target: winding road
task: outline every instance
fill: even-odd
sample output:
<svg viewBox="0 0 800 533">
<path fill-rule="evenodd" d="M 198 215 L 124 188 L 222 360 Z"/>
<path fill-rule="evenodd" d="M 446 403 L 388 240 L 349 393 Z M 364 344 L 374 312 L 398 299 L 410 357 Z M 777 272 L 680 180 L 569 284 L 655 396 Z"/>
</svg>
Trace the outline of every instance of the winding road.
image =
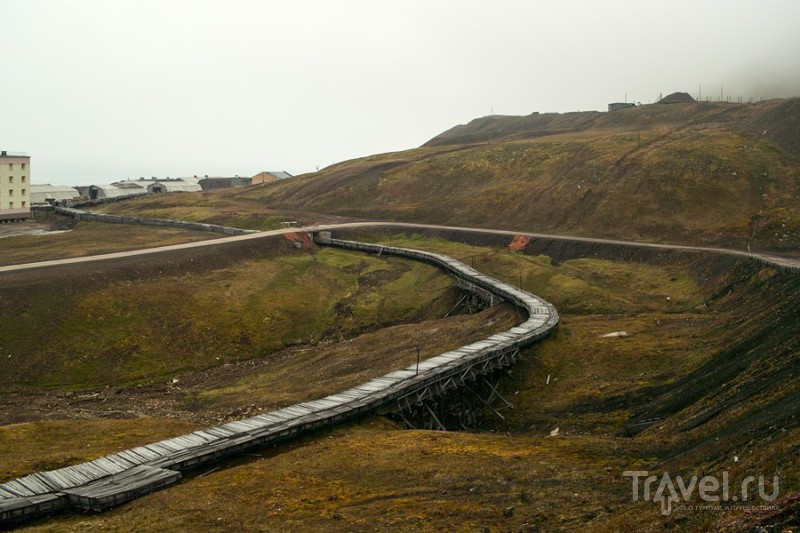
<svg viewBox="0 0 800 533">
<path fill-rule="evenodd" d="M 724 248 L 666 244 L 586 237 L 496 229 L 396 222 L 368 221 L 278 229 L 250 234 L 165 246 L 88 256 L 4 266 L 0 267 L 0 273 L 116 259 L 220 245 L 257 239 L 291 233 L 329 231 L 340 229 L 375 228 L 388 228 L 453 231 L 477 234 L 519 236 L 558 241 L 602 244 L 666 250 L 720 254 L 748 258 L 784 268 L 800 270 L 800 258 L 796 258 L 764 253 L 757 253 Z"/>
</svg>

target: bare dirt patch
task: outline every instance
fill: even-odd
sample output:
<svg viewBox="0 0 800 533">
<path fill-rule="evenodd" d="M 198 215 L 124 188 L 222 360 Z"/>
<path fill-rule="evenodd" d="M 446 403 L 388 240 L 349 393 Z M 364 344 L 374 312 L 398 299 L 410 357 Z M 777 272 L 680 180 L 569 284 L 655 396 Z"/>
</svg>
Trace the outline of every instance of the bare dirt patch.
<svg viewBox="0 0 800 533">
<path fill-rule="evenodd" d="M 0 224 L 0 239 L 9 237 L 38 236 L 54 235 L 71 231 L 74 224 L 70 224 L 66 219 L 63 223 L 53 219 L 43 220 L 44 221 L 31 220 L 9 223 Z"/>
</svg>

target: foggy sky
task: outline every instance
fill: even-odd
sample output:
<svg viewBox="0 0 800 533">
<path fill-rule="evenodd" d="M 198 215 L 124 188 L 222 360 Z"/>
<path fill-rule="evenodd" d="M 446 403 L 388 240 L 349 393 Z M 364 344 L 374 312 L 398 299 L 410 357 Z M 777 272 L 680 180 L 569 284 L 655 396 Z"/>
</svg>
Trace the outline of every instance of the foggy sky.
<svg viewBox="0 0 800 533">
<path fill-rule="evenodd" d="M 725 1 L 529 1 L 235 0 L 0 0 L 0 149 L 29 153 L 34 183 L 73 184 L 102 183 L 139 176 L 252 175 L 263 170 L 285 170 L 296 175 L 354 157 L 415 147 L 450 127 L 490 113 L 519 115 L 550 111 L 605 110 L 610 101 L 650 102 L 675 90 L 712 96 L 768 98 L 800 95 L 800 4 L 797 0 Z"/>
</svg>

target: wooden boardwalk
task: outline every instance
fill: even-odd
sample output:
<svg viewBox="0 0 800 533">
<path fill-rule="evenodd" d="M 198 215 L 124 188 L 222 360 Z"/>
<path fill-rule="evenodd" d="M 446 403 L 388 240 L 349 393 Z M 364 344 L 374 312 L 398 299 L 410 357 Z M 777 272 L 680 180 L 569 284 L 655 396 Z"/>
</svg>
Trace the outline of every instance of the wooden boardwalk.
<svg viewBox="0 0 800 533">
<path fill-rule="evenodd" d="M 415 405 L 515 362 L 520 349 L 549 335 L 558 324 L 558 313 L 550 303 L 525 291 L 485 275 L 448 256 L 415 250 L 331 239 L 326 234 L 317 234 L 314 240 L 319 244 L 384 255 L 402 256 L 436 265 L 458 279 L 461 286 L 489 296 L 510 302 L 524 312 L 527 318 L 519 325 L 485 339 L 436 356 L 406 368 L 395 371 L 339 393 L 316 400 L 293 405 L 282 409 L 112 454 L 92 461 L 51 471 L 38 472 L 0 485 L 0 526 L 7 526 L 31 518 L 68 509 L 101 511 L 178 482 L 182 471 L 218 460 L 256 446 L 275 443 L 308 431 L 328 426 L 369 413 L 402 411 L 404 406 Z"/>
</svg>

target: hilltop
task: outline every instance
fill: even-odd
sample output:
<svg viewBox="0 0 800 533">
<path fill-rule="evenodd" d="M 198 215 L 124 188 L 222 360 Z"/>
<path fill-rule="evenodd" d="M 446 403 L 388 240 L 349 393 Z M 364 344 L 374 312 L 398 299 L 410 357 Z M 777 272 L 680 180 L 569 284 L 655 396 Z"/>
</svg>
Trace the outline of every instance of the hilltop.
<svg viewBox="0 0 800 533">
<path fill-rule="evenodd" d="M 726 125 L 734 132 L 754 137 L 763 137 L 786 151 L 800 155 L 800 98 L 767 102 L 759 104 L 737 104 L 702 102 L 682 102 L 682 97 L 690 101 L 692 97 L 685 93 L 675 93 L 665 97 L 657 104 L 633 107 L 612 112 L 535 113 L 525 116 L 511 116 L 493 115 L 475 119 L 464 125 L 458 125 L 438 135 L 423 145 L 427 147 L 476 143 L 504 140 L 531 138 L 590 130 L 608 130 L 622 127 L 635 131 L 646 130 L 658 125 L 677 127 L 695 125 Z"/>
</svg>

